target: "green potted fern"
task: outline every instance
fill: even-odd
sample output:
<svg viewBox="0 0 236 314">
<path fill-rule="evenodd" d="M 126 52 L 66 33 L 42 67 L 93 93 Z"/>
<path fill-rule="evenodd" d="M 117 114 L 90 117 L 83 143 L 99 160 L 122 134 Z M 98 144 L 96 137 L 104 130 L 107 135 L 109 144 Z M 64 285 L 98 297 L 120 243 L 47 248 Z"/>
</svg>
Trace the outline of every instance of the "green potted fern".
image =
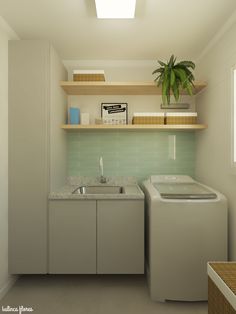
<svg viewBox="0 0 236 314">
<path fill-rule="evenodd" d="M 192 72 L 195 68 L 195 64 L 191 61 L 182 61 L 176 64 L 176 59 L 173 54 L 167 63 L 161 62 L 163 61 L 158 61 L 160 67 L 153 71 L 152 75 L 156 74 L 157 76 L 154 81 L 157 83 L 157 86 L 162 86 L 162 96 L 163 104 L 170 105 L 170 99 L 171 93 L 173 93 L 175 100 L 178 101 L 180 96 L 180 90 L 185 90 L 189 95 L 193 95 L 194 80 L 194 76 Z"/>
</svg>

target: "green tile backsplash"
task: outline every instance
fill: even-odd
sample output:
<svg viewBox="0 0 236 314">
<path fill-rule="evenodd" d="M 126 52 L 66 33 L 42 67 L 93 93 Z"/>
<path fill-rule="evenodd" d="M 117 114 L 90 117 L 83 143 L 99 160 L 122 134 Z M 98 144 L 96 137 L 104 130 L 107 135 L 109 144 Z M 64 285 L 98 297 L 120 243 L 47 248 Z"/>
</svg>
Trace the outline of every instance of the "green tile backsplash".
<svg viewBox="0 0 236 314">
<path fill-rule="evenodd" d="M 149 132 L 138 132 L 101 131 L 97 132 L 90 132 L 68 133 L 68 172 L 69 176 L 99 176 L 99 157 L 102 156 L 104 163 L 104 176 L 136 176 L 140 181 L 152 174 L 187 174 L 194 177 L 195 159 L 195 132 L 157 132 L 153 131 Z M 176 134 L 176 160 L 168 159 L 168 135 Z"/>
</svg>

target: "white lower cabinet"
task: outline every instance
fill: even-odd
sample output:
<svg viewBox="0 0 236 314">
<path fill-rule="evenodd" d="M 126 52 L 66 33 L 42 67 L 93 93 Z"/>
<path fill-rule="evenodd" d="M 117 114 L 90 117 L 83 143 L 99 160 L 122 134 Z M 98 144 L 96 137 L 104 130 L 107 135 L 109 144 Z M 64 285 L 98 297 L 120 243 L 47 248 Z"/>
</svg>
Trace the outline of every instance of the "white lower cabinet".
<svg viewBox="0 0 236 314">
<path fill-rule="evenodd" d="M 96 200 L 56 200 L 49 202 L 49 273 L 54 274 L 96 274 Z"/>
<path fill-rule="evenodd" d="M 122 200 L 116 201 L 102 200 L 97 202 L 97 273 L 102 274 L 140 274 L 144 273 L 144 206 L 143 201 L 137 200 Z"/>
<path fill-rule="evenodd" d="M 56 274 L 140 274 L 144 273 L 144 200 L 53 200 L 49 202 L 49 273 Z"/>
</svg>

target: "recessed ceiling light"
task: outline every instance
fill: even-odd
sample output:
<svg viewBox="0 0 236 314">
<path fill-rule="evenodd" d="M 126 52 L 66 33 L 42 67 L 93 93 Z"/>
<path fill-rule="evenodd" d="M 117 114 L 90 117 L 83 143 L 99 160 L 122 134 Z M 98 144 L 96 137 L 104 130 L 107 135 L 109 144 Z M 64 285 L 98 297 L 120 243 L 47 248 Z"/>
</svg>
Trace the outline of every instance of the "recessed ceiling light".
<svg viewBox="0 0 236 314">
<path fill-rule="evenodd" d="M 97 17 L 97 18 L 106 19 L 129 19 L 134 18 L 135 12 L 136 0 L 95 0 L 96 5 Z"/>
</svg>

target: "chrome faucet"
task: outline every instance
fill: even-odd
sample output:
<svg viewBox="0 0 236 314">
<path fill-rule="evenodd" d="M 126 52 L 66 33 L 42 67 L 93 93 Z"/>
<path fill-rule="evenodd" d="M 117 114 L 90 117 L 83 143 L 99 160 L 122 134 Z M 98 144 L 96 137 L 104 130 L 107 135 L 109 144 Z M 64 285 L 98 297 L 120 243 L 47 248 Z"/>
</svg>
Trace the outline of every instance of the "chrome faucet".
<svg viewBox="0 0 236 314">
<path fill-rule="evenodd" d="M 99 162 L 100 177 L 100 183 L 107 183 L 107 179 L 104 175 L 103 170 L 103 159 L 104 158 L 100 157 Z"/>
</svg>

